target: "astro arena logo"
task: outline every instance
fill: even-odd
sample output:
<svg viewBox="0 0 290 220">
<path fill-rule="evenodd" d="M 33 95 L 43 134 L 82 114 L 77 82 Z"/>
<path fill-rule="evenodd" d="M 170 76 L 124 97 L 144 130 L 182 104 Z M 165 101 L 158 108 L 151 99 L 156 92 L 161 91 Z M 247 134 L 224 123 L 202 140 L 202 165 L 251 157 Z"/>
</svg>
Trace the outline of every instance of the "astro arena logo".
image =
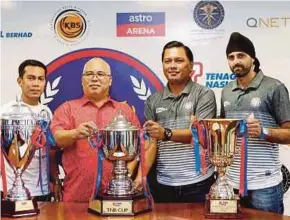
<svg viewBox="0 0 290 220">
<path fill-rule="evenodd" d="M 45 90 L 41 98 L 41 102 L 48 105 L 49 108 L 54 112 L 57 107 L 66 101 L 82 97 L 83 95 L 83 91 L 81 83 L 81 79 L 83 68 L 86 62 L 92 58 L 97 57 L 104 59 L 111 66 L 112 78 L 112 85 L 110 89 L 110 96 L 114 99 L 121 102 L 125 101 L 134 108 L 141 123 L 144 123 L 144 102 L 151 94 L 165 87 L 153 71 L 143 63 L 135 58 L 125 53 L 115 50 L 100 48 L 91 48 L 89 49 L 84 49 L 65 54 L 62 56 L 57 58 L 48 64 L 47 82 Z"/>
<path fill-rule="evenodd" d="M 165 36 L 165 12 L 136 12 L 134 13 L 117 13 L 117 37 L 142 37 L 161 36 Z"/>
<path fill-rule="evenodd" d="M 59 40 L 63 43 L 74 44 L 72 43 L 80 42 L 85 37 L 88 32 L 88 27 L 89 21 L 85 12 L 79 8 L 71 6 L 66 6 L 59 10 L 55 15 L 52 22 L 51 23 L 52 28 L 58 40 Z"/>
<path fill-rule="evenodd" d="M 204 29 L 214 29 L 216 28 L 223 22 L 225 14 L 224 9 L 221 3 L 217 1 L 201 1 L 199 2 L 198 2 L 194 9 L 193 14 L 194 21 L 195 21 L 198 26 Z"/>
</svg>

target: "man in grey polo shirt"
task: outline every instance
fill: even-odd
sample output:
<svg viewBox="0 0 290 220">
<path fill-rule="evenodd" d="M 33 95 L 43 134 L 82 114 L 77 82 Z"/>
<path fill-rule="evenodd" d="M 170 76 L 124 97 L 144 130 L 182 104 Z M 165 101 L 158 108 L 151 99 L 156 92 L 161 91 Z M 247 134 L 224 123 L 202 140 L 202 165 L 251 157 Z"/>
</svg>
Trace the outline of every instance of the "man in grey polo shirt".
<svg viewBox="0 0 290 220">
<path fill-rule="evenodd" d="M 206 158 L 206 164 L 207 172 L 204 176 L 200 173 L 196 172 L 194 150 L 191 144 L 192 136 L 190 131 L 191 117 L 194 116 L 198 119 L 211 118 L 216 117 L 216 101 L 213 91 L 192 81 L 190 76 L 193 66 L 193 55 L 190 49 L 180 42 L 173 41 L 166 44 L 163 49 L 162 56 L 163 70 L 168 82 L 167 86 L 161 91 L 151 95 L 146 101 L 145 108 L 145 115 L 146 119 L 145 128 L 149 135 L 153 140 L 150 148 L 146 151 L 147 161 L 147 166 L 149 169 L 157 158 L 157 168 L 156 166 L 158 184 L 151 186 L 151 192 L 156 202 L 199 202 L 205 200 L 205 196 L 213 182 L 213 175 L 214 169 L 210 164 L 208 158 Z M 141 176 L 139 172 L 137 178 Z"/>
<path fill-rule="evenodd" d="M 247 126 L 249 138 L 248 143 L 247 172 L 248 195 L 242 199 L 242 204 L 247 207 L 251 207 L 256 209 L 274 212 L 283 214 L 283 190 L 282 183 L 281 164 L 279 160 L 279 146 L 275 143 L 290 143 L 290 105 L 288 92 L 284 84 L 275 79 L 265 76 L 259 68 L 260 64 L 256 57 L 254 45 L 249 39 L 239 33 L 235 32 L 231 36 L 226 51 L 227 57 L 230 68 L 237 76 L 236 81 L 232 82 L 222 90 L 221 109 L 221 117 L 232 118 L 247 119 Z M 236 155 L 233 165 L 228 169 L 227 176 L 235 189 L 239 189 L 240 159 L 240 155 Z M 237 145 L 241 145 L 241 140 L 238 139 Z"/>
</svg>

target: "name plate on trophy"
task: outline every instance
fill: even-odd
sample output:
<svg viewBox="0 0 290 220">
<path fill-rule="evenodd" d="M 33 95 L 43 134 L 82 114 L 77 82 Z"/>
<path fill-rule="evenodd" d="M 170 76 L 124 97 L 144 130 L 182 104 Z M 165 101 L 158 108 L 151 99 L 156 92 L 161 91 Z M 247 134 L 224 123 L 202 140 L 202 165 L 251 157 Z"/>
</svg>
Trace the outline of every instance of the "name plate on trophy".
<svg viewBox="0 0 290 220">
<path fill-rule="evenodd" d="M 238 207 L 237 200 L 210 200 L 210 212 L 213 213 L 237 213 L 238 211 Z"/>
<path fill-rule="evenodd" d="M 132 211 L 132 201 L 123 201 L 121 200 L 113 201 L 107 200 L 109 201 L 103 201 L 103 213 L 106 214 L 111 214 L 124 215 L 133 214 Z"/>
<path fill-rule="evenodd" d="M 16 212 L 20 211 L 33 210 L 34 208 L 34 206 L 32 200 L 27 200 L 23 201 L 16 201 L 15 204 L 15 210 Z"/>
</svg>

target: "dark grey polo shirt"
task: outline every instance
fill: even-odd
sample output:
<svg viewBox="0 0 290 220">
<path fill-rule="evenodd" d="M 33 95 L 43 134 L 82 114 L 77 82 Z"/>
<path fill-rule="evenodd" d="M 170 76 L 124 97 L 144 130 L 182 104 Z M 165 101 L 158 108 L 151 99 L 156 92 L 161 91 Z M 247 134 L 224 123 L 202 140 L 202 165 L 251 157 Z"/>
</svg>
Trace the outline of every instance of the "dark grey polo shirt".
<svg viewBox="0 0 290 220">
<path fill-rule="evenodd" d="M 232 82 L 222 90 L 221 109 L 221 117 L 243 119 L 247 118 L 249 114 L 253 113 L 255 118 L 258 119 L 263 127 L 271 128 L 275 128 L 285 122 L 290 121 L 290 105 L 288 92 L 284 84 L 277 80 L 266 76 L 265 77 L 261 70 L 246 89 L 243 89 L 238 86 L 237 81 Z M 257 138 L 249 138 L 248 147 L 248 189 L 252 190 L 270 187 L 276 185 L 282 181 L 281 166 L 279 158 L 279 148 L 277 144 L 273 144 Z M 237 188 L 239 187 L 240 159 L 240 155 L 236 154 L 233 165 L 228 169 L 227 176 L 230 182 Z M 240 138 L 237 142 L 237 147 L 240 148 Z"/>
<path fill-rule="evenodd" d="M 145 102 L 145 115 L 146 119 L 155 121 L 161 124 L 162 126 L 173 129 L 186 129 L 190 127 L 190 119 L 193 114 L 199 119 L 210 118 L 216 117 L 216 102 L 214 92 L 210 89 L 193 82 L 190 80 L 185 87 L 180 95 L 176 97 L 170 91 L 169 87 L 167 86 L 161 91 L 151 95 Z M 195 157 L 193 148 L 190 144 L 186 144 L 169 141 L 158 141 L 157 168 L 157 179 L 159 183 L 172 186 L 182 185 L 186 185 L 202 181 L 212 175 L 213 169 L 208 160 L 206 157 L 206 164 L 208 171 L 206 175 L 204 175 L 195 172 Z"/>
</svg>

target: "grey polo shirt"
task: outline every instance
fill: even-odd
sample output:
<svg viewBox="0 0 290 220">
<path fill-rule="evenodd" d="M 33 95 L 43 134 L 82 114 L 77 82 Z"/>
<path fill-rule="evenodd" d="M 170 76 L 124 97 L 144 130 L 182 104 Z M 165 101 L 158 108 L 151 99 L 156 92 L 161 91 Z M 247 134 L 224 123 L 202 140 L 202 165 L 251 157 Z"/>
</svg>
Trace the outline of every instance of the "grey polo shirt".
<svg viewBox="0 0 290 220">
<path fill-rule="evenodd" d="M 190 119 L 193 114 L 199 119 L 210 118 L 216 117 L 216 102 L 214 92 L 210 89 L 189 80 L 189 81 L 179 96 L 174 96 L 167 85 L 163 90 L 151 95 L 145 102 L 145 118 L 159 123 L 163 126 L 172 129 L 186 129 L 190 127 Z M 158 141 L 157 166 L 157 179 L 159 183 L 166 185 L 175 186 L 192 184 L 204 180 L 213 174 L 213 168 L 210 164 L 208 158 L 206 158 L 207 174 L 203 176 L 201 173 L 196 173 L 195 168 L 195 157 L 193 148 L 190 144 L 186 144 L 169 141 Z"/>
<path fill-rule="evenodd" d="M 290 105 L 288 92 L 284 84 L 277 80 L 266 76 L 265 77 L 261 70 L 246 89 L 240 88 L 236 80 L 232 82 L 222 90 L 221 109 L 221 117 L 244 119 L 251 113 L 253 113 L 255 118 L 259 120 L 262 126 L 268 128 L 276 128 L 284 122 L 290 121 Z M 249 138 L 248 145 L 248 167 L 247 171 L 248 185 L 248 189 L 252 190 L 265 188 L 277 185 L 282 181 L 281 166 L 279 159 L 279 148 L 277 144 L 267 142 L 258 138 Z M 229 180 L 235 188 L 239 188 L 240 159 L 240 155 L 236 154 L 233 165 L 228 169 L 227 176 Z M 240 148 L 241 139 L 238 139 L 237 143 L 237 147 Z"/>
</svg>

